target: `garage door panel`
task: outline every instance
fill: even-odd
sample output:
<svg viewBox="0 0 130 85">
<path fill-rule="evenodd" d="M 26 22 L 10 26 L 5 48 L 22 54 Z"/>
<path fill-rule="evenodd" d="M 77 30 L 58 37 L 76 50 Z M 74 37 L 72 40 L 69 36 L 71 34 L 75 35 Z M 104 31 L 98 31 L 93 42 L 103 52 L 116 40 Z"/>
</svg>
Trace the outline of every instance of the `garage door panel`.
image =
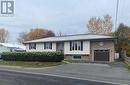
<svg viewBox="0 0 130 85">
<path fill-rule="evenodd" d="M 109 61 L 109 50 L 95 50 L 94 53 L 94 61 Z"/>
</svg>

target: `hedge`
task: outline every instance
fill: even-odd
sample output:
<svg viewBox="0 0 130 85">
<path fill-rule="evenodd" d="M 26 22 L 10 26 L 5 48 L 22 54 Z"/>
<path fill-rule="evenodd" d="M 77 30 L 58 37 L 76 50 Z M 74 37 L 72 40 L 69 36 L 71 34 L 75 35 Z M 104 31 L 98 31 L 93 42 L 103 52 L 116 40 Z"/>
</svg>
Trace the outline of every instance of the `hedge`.
<svg viewBox="0 0 130 85">
<path fill-rule="evenodd" d="M 60 62 L 64 59 L 64 55 L 62 53 L 58 52 L 5 52 L 1 54 L 2 59 L 8 61 L 33 61 L 48 62 Z"/>
</svg>

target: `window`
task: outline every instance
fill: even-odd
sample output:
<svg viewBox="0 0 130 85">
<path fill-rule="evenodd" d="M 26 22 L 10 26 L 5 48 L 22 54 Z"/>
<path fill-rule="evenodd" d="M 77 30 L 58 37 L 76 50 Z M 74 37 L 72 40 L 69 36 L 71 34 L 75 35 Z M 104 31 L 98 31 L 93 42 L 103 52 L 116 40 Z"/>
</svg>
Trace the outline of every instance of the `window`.
<svg viewBox="0 0 130 85">
<path fill-rule="evenodd" d="M 36 43 L 29 43 L 29 49 L 36 49 Z"/>
<path fill-rule="evenodd" d="M 74 42 L 70 42 L 70 51 L 77 50 L 78 50 L 82 51 L 83 49 L 83 42 L 81 41 L 72 41 Z"/>
<path fill-rule="evenodd" d="M 81 56 L 79 55 L 75 55 L 74 54 L 73 59 L 81 59 Z"/>
<path fill-rule="evenodd" d="M 52 49 L 52 43 L 51 42 L 48 42 L 44 43 L 44 49 Z"/>
</svg>

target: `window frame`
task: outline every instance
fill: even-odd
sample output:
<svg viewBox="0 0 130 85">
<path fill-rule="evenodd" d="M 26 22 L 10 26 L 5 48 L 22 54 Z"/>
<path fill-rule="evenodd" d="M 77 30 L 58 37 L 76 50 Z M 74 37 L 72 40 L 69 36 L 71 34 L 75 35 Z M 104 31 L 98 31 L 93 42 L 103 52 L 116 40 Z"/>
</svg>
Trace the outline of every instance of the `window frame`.
<svg viewBox="0 0 130 85">
<path fill-rule="evenodd" d="M 44 42 L 44 49 L 52 49 L 52 42 Z"/>
<path fill-rule="evenodd" d="M 80 55 L 73 55 L 73 60 L 81 60 L 82 58 L 82 56 Z M 76 58 L 74 57 L 79 56 Z M 78 57 L 79 57 L 79 58 L 78 59 Z"/>
<path fill-rule="evenodd" d="M 71 41 L 70 44 L 70 51 L 83 51 L 83 41 Z"/>
<path fill-rule="evenodd" d="M 29 43 L 29 49 L 31 50 L 32 49 L 36 49 L 36 43 Z"/>
</svg>

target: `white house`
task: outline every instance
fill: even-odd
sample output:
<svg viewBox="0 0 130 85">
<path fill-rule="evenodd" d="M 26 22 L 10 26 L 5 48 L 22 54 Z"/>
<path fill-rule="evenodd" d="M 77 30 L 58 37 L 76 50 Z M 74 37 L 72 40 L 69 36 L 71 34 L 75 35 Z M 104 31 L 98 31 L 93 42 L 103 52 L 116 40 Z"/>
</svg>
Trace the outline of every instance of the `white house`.
<svg viewBox="0 0 130 85">
<path fill-rule="evenodd" d="M 16 44 L 6 43 L 0 43 L 0 53 L 4 52 L 8 52 L 19 51 L 25 51 L 26 49 L 27 48 L 23 45 Z"/>
<path fill-rule="evenodd" d="M 51 52 L 52 51 L 56 51 L 63 52 L 65 56 L 65 59 L 70 60 L 83 61 L 90 62 L 101 61 L 114 62 L 115 54 L 114 46 L 114 42 L 116 38 L 112 36 L 99 35 L 91 34 L 78 34 L 80 35 L 76 35 L 60 36 L 44 38 L 30 41 L 28 41 L 24 42 L 24 43 L 26 47 L 26 51 L 29 52 L 39 51 L 42 52 L 47 51 Z"/>
</svg>

